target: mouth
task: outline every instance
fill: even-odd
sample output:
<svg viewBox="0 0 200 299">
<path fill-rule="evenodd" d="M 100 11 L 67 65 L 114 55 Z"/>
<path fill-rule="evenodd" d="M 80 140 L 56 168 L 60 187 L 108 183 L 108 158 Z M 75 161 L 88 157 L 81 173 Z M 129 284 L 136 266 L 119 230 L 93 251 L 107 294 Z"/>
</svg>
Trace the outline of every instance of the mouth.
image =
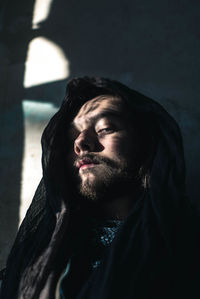
<svg viewBox="0 0 200 299">
<path fill-rule="evenodd" d="M 90 163 L 88 164 L 81 165 L 79 169 L 84 169 L 93 167 L 97 165 L 98 164 Z"/>
<path fill-rule="evenodd" d="M 93 167 L 97 165 L 99 163 L 96 163 L 90 160 L 83 159 L 83 160 L 78 161 L 76 165 L 79 170 L 82 169 L 92 168 Z"/>
</svg>

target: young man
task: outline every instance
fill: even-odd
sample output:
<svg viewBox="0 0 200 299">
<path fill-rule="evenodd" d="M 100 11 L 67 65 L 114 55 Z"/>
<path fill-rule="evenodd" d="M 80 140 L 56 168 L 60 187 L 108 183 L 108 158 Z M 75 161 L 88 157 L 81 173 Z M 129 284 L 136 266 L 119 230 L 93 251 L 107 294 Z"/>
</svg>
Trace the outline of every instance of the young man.
<svg viewBox="0 0 200 299">
<path fill-rule="evenodd" d="M 43 134 L 42 140 L 43 152 L 43 178 L 18 234 L 8 260 L 0 298 L 41 298 L 91 299 L 134 298 L 163 298 L 194 298 L 199 295 L 199 265 L 198 240 L 199 230 L 198 219 L 192 210 L 185 194 L 185 170 L 181 135 L 177 124 L 159 104 L 115 81 L 99 78 L 75 78 L 68 84 L 66 96 L 59 111 L 50 121 Z"/>
</svg>

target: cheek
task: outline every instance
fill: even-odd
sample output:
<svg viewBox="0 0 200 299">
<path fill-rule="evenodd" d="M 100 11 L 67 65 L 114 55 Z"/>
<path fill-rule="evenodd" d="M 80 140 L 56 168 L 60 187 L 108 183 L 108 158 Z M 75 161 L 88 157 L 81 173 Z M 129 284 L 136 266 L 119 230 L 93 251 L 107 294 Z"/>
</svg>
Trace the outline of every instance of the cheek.
<svg viewBox="0 0 200 299">
<path fill-rule="evenodd" d="M 124 157 L 128 157 L 131 153 L 133 149 L 132 142 L 127 136 L 116 136 L 109 140 L 106 140 L 104 143 L 104 151 L 106 154 L 120 157 L 120 156 Z"/>
</svg>

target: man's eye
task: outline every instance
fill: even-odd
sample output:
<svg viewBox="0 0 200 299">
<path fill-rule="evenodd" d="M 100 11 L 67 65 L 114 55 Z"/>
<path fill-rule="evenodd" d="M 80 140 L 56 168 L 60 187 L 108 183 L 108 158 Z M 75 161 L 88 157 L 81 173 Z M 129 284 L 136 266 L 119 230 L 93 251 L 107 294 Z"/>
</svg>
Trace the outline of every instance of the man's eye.
<svg viewBox="0 0 200 299">
<path fill-rule="evenodd" d="M 101 134 L 112 133 L 114 131 L 113 128 L 106 127 L 108 128 L 103 128 L 97 131 L 97 134 Z"/>
</svg>

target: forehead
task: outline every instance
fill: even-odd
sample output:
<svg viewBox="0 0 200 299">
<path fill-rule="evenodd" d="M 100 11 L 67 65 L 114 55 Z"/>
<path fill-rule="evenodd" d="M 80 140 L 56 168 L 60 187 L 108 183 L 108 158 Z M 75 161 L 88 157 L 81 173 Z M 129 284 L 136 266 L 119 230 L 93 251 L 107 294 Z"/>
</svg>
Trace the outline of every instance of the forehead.
<svg viewBox="0 0 200 299">
<path fill-rule="evenodd" d="M 74 119 L 73 123 L 78 123 L 81 121 L 94 116 L 95 115 L 101 114 L 103 112 L 115 112 L 119 114 L 122 113 L 123 107 L 123 100 L 117 97 L 111 96 L 102 95 L 104 96 L 99 96 L 94 98 L 94 99 L 88 101 L 82 106 L 77 114 Z"/>
</svg>

